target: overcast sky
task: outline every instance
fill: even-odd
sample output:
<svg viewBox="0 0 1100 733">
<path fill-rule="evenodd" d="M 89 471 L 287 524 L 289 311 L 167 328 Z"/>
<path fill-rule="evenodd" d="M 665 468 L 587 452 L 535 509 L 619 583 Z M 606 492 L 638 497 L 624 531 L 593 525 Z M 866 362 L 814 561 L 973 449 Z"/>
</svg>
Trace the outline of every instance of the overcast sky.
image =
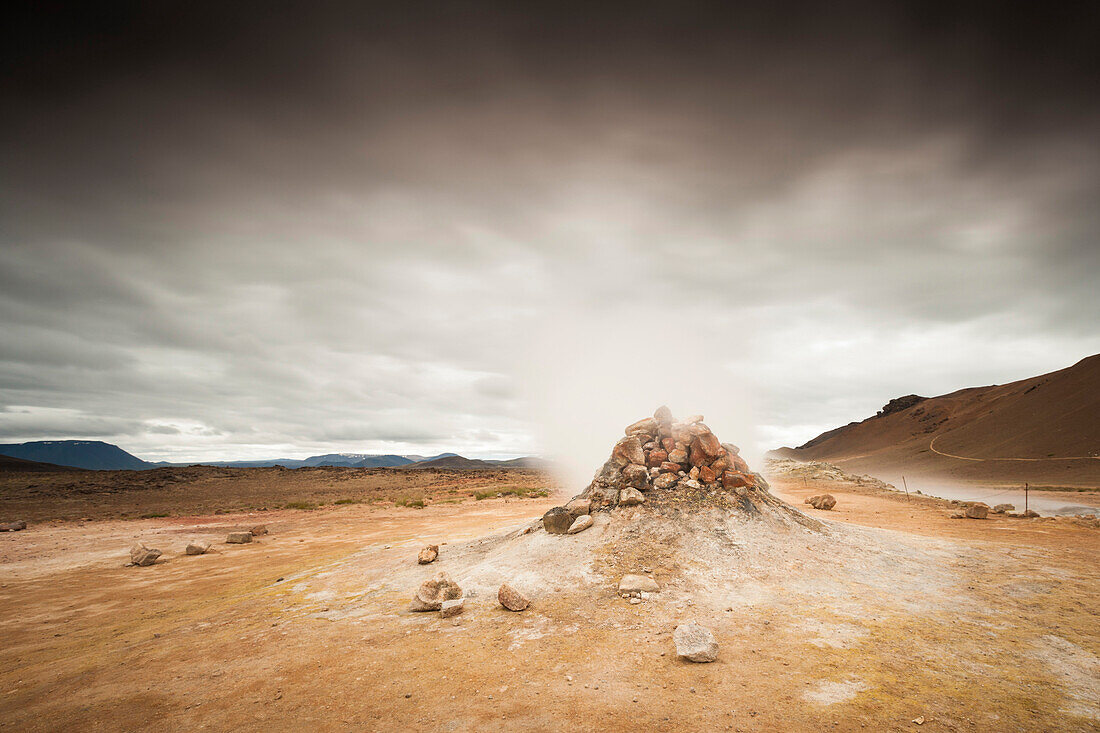
<svg viewBox="0 0 1100 733">
<path fill-rule="evenodd" d="M 90 437 L 116 443 L 145 459 L 183 460 L 303 456 L 330 451 L 428 453 L 445 450 L 486 457 L 572 450 L 593 471 L 623 426 L 667 401 L 679 415 L 701 411 L 719 435 L 755 454 L 870 415 L 891 397 L 1009 381 L 1061 368 L 1100 350 L 1100 118 L 1097 4 L 1068 4 L 1025 18 L 1001 4 L 830 4 L 826 13 L 790 6 L 759 12 L 681 3 L 598 10 L 583 4 L 419 5 L 309 4 L 310 10 L 272 12 L 278 3 L 139 2 L 14 18 L 4 32 L 0 148 L 0 441 Z"/>
</svg>

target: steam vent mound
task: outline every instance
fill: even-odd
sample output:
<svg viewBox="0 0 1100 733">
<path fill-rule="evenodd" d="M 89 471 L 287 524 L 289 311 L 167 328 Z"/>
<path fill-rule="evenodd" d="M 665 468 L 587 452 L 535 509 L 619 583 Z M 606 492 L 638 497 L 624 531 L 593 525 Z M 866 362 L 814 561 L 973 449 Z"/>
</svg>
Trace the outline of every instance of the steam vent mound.
<svg viewBox="0 0 1100 733">
<path fill-rule="evenodd" d="M 735 445 L 722 442 L 703 421 L 703 415 L 695 415 L 681 421 L 676 421 L 668 407 L 662 406 L 651 416 L 625 427 L 625 436 L 616 443 L 609 457 L 584 491 L 565 506 L 550 510 L 544 518 L 544 526 L 553 534 L 566 522 L 565 512 L 573 516 L 624 506 L 644 505 L 654 508 L 673 508 L 685 510 L 721 509 L 747 517 L 776 518 L 815 529 L 821 525 L 772 495 L 763 476 L 752 471 Z"/>
</svg>

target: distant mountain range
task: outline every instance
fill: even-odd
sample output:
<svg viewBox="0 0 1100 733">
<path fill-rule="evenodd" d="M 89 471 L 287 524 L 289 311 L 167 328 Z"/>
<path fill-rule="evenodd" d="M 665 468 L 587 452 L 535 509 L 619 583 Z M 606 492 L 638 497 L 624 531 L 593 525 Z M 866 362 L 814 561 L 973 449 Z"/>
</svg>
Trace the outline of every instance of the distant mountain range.
<svg viewBox="0 0 1100 733">
<path fill-rule="evenodd" d="M 141 470 L 167 466 L 195 465 L 187 463 L 149 462 L 138 458 L 115 445 L 98 441 L 58 440 L 54 441 L 37 441 L 18 444 L 0 444 L 0 455 L 14 460 L 3 461 L 2 470 L 35 470 L 42 471 L 60 468 L 76 468 L 96 470 Z M 489 460 L 471 459 L 449 452 L 431 456 L 412 455 L 336 453 L 314 456 L 304 459 L 270 459 L 266 460 L 205 462 L 200 464 L 223 467 L 274 467 L 299 468 L 329 466 L 367 468 L 385 467 L 418 469 L 423 468 L 475 469 L 516 468 L 545 468 L 548 464 L 540 458 L 528 457 L 506 460 Z M 20 462 L 34 462 L 39 468 L 32 468 L 29 463 L 20 468 Z"/>
<path fill-rule="evenodd" d="M 62 466 L 96 470 L 138 470 L 156 467 L 157 464 L 146 462 L 111 444 L 100 441 L 60 440 L 58 441 L 37 441 L 18 444 L 0 444 L 0 455 L 42 463 L 50 463 Z"/>
</svg>

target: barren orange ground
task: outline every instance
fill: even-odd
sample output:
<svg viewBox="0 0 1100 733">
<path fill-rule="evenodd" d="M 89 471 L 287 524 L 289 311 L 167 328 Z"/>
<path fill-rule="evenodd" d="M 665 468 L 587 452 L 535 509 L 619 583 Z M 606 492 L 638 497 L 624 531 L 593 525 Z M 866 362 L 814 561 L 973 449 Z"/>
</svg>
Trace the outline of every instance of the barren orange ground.
<svg viewBox="0 0 1100 733">
<path fill-rule="evenodd" d="M 40 524 L 20 533 L 0 534 L 0 726 L 23 730 L 640 730 L 918 730 L 912 720 L 922 715 L 922 731 L 1088 730 L 1100 724 L 1100 532 L 1065 522 L 960 521 L 934 501 L 907 505 L 838 485 L 806 486 L 776 479 L 775 492 L 800 506 L 804 494 L 827 489 L 839 498 L 837 511 L 813 516 L 866 527 L 876 540 L 940 558 L 940 566 L 909 576 L 898 590 L 913 606 L 901 614 L 868 585 L 811 606 L 793 599 L 806 588 L 770 587 L 766 597 L 743 600 L 715 618 L 699 619 L 713 628 L 721 646 L 718 663 L 694 666 L 676 659 L 670 638 L 675 619 L 693 616 L 693 606 L 658 600 L 633 607 L 617 597 L 606 582 L 549 588 L 526 612 L 512 615 L 487 597 L 472 598 L 464 615 L 451 621 L 404 611 L 413 592 L 371 592 L 356 568 L 415 572 L 416 549 L 428 542 L 456 543 L 521 525 L 555 503 L 552 499 L 485 500 L 412 509 L 350 505 L 319 510 Z M 189 537 L 214 537 L 264 520 L 272 532 L 252 545 L 215 545 L 217 552 L 194 558 L 180 554 Z M 149 568 L 124 568 L 129 545 L 138 540 L 165 550 L 165 561 Z M 789 558 L 810 580 L 834 574 L 833 557 Z M 655 576 L 672 578 L 676 565 L 641 537 L 637 549 L 655 559 Z M 607 565 L 631 561 L 627 547 Z"/>
</svg>

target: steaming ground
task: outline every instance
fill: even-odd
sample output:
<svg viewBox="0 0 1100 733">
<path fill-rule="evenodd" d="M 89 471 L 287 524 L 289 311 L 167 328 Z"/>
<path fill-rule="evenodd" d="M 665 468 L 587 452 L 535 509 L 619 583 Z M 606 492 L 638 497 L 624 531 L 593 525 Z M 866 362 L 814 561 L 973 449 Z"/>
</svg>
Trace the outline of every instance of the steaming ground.
<svg viewBox="0 0 1100 733">
<path fill-rule="evenodd" d="M 7 643 L 0 652 L 0 724 L 23 729 L 337 730 L 621 730 L 686 728 L 744 730 L 903 730 L 920 715 L 927 730 L 1082 730 L 1100 726 L 1100 645 L 1095 608 L 1100 607 L 1100 552 L 1096 532 L 1061 520 L 1031 524 L 950 520 L 947 508 L 846 491 L 844 486 L 805 486 L 777 477 L 776 491 L 790 500 L 821 487 L 839 497 L 837 512 L 813 513 L 821 529 L 780 521 L 741 521 L 715 511 L 688 515 L 631 508 L 600 515 L 594 527 L 574 537 L 523 531 L 554 501 L 492 500 L 414 510 L 353 505 L 310 512 L 264 512 L 271 533 L 250 546 L 216 545 L 216 555 L 181 557 L 182 544 L 195 535 L 213 538 L 253 518 L 237 515 L 45 525 L 0 537 L 0 628 Z M 405 610 L 419 581 L 443 569 L 471 596 L 463 616 L 446 620 Z M 693 666 L 676 658 L 670 632 L 688 618 L 712 627 L 721 647 L 717 663 Z M 663 589 L 648 601 L 632 606 L 614 592 L 621 574 L 648 570 Z M 166 550 L 167 562 L 148 568 L 124 568 L 127 547 L 137 539 Z M 530 595 L 530 609 L 512 614 L 496 604 L 495 589 L 505 579 Z M 426 543 L 443 543 L 437 563 L 418 567 L 415 552 Z"/>
</svg>

